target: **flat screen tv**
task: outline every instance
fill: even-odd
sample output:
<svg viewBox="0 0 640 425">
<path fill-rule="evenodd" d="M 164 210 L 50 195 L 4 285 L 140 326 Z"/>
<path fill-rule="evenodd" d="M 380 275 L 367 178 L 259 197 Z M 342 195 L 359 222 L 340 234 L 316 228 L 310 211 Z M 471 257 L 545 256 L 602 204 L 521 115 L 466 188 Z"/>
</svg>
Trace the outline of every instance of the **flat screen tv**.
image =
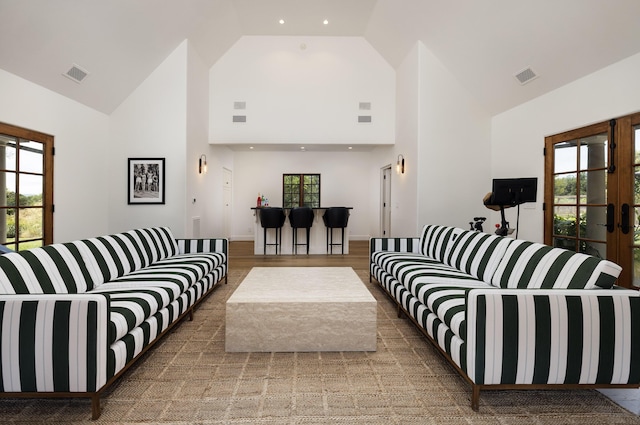
<svg viewBox="0 0 640 425">
<path fill-rule="evenodd" d="M 493 182 L 491 204 L 496 205 L 513 206 L 528 202 L 536 202 L 537 182 L 537 178 L 513 178 L 509 179 L 494 179 Z"/>
</svg>

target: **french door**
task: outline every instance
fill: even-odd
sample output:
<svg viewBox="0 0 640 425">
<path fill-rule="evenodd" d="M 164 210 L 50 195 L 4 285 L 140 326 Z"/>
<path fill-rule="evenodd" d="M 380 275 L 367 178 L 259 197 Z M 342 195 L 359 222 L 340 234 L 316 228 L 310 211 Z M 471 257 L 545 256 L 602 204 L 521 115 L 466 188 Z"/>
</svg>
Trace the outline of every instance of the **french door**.
<svg viewBox="0 0 640 425">
<path fill-rule="evenodd" d="M 617 284 L 627 287 L 640 287 L 640 113 L 638 113 L 545 138 L 545 243 L 608 259 L 624 267 Z"/>
<path fill-rule="evenodd" d="M 13 250 L 23 250 L 53 243 L 53 136 L 3 123 L 0 123 L 0 243 Z"/>
</svg>

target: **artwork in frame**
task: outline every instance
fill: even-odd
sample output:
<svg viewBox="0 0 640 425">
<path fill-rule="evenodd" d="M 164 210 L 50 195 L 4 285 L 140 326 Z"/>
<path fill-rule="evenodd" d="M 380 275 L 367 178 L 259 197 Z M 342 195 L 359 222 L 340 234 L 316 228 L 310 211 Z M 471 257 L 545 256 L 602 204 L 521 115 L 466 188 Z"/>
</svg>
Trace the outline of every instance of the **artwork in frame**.
<svg viewBox="0 0 640 425">
<path fill-rule="evenodd" d="M 128 158 L 128 204 L 165 204 L 165 158 Z"/>
</svg>

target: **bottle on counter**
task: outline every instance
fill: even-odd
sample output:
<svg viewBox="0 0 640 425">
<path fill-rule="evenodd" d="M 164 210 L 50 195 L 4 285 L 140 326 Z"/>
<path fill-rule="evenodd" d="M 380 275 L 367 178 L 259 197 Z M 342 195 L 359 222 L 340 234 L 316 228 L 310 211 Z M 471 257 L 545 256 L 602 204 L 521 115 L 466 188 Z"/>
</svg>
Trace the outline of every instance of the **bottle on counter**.
<svg viewBox="0 0 640 425">
<path fill-rule="evenodd" d="M 259 193 L 257 199 L 257 203 L 256 205 L 259 209 L 262 205 L 262 199 L 260 193 Z"/>
</svg>

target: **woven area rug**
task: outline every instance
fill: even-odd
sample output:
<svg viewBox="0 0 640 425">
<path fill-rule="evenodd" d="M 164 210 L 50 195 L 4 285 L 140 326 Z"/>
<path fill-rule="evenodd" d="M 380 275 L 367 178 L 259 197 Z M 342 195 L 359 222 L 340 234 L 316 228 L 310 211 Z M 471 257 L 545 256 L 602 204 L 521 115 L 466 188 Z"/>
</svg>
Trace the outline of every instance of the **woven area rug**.
<svg viewBox="0 0 640 425">
<path fill-rule="evenodd" d="M 470 408 L 470 388 L 407 319 L 398 318 L 394 305 L 376 285 L 368 283 L 368 271 L 356 270 L 378 302 L 378 335 L 376 352 L 242 353 L 226 353 L 224 349 L 225 323 L 225 302 L 250 269 L 235 269 L 230 272 L 228 285 L 221 284 L 198 308 L 193 321 L 185 320 L 139 360 L 102 398 L 103 414 L 97 421 L 90 421 L 90 402 L 83 399 L 0 399 L 0 423 L 64 423 L 279 424 L 609 424 L 640 424 L 640 419 L 595 390 L 571 391 L 490 391 L 481 393 L 479 413 Z"/>
</svg>

